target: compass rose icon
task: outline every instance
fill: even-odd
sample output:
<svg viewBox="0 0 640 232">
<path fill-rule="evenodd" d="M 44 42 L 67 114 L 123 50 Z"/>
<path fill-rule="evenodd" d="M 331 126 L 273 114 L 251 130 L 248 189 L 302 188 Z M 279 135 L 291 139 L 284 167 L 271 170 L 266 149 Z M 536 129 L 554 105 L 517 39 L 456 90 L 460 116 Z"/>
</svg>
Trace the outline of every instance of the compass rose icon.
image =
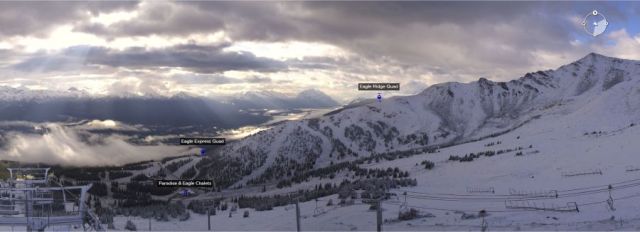
<svg viewBox="0 0 640 232">
<path fill-rule="evenodd" d="M 587 33 L 595 37 L 603 33 L 606 29 L 608 25 L 608 22 L 603 14 L 599 13 L 597 10 L 593 10 L 593 11 L 587 14 L 584 18 L 582 22 L 582 25 L 586 33 Z"/>
</svg>

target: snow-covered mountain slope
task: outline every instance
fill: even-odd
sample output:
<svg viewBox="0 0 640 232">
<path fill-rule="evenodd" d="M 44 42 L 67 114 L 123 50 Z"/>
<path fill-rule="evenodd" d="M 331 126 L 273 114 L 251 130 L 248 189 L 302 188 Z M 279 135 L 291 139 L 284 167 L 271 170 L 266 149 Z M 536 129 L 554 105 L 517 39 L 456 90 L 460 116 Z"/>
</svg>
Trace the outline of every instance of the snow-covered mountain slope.
<svg viewBox="0 0 640 232">
<path fill-rule="evenodd" d="M 507 133 L 483 140 L 442 148 L 436 153 L 427 153 L 394 160 L 382 160 L 378 163 L 362 164 L 363 168 L 376 169 L 398 168 L 410 173 L 411 178 L 417 179 L 419 185 L 388 190 L 395 194 L 382 202 L 383 231 L 422 231 L 431 230 L 480 231 L 485 220 L 488 230 L 513 231 L 553 230 L 570 231 L 638 230 L 640 226 L 640 194 L 640 160 L 637 155 L 640 144 L 635 142 L 640 138 L 640 126 L 630 124 L 617 128 L 610 124 L 583 124 L 591 115 L 578 111 L 566 113 L 564 109 L 560 109 L 555 113 L 547 114 Z M 376 229 L 376 212 L 360 197 L 352 204 L 339 205 L 339 196 L 335 194 L 300 203 L 301 230 L 328 231 L 371 231 Z M 263 211 L 243 208 L 234 213 L 222 210 L 210 218 L 213 228 L 220 230 L 258 230 L 291 231 L 296 229 L 296 207 L 290 204 Z M 193 213 L 191 218 L 186 221 L 153 222 L 153 230 L 201 230 L 207 226 L 207 216 Z M 496 150 L 496 155 L 479 157 L 467 162 L 450 160 L 450 156 L 461 156 Z M 123 228 L 126 221 L 131 218 L 138 226 L 147 225 L 149 219 L 122 216 L 116 218 L 116 228 Z M 350 178 L 348 173 L 335 179 L 316 179 L 300 184 L 312 189 L 314 185 L 339 182 L 340 177 Z M 293 189 L 270 189 L 263 193 L 258 188 L 250 193 L 234 190 L 249 195 L 269 195 L 286 193 Z M 418 218 L 402 221 L 398 220 L 399 211 L 405 212 L 412 208 L 418 211 Z M 420 163 L 425 160 L 433 161 L 436 166 L 428 171 Z M 506 206 L 534 206 L 541 209 L 510 208 Z M 612 210 L 607 201 L 609 197 L 608 184 L 611 188 Z M 576 206 L 580 211 L 571 210 L 561 211 Z M 483 209 L 486 214 L 484 218 L 478 216 Z M 248 211 L 249 217 L 242 217 L 243 211 Z M 477 192 L 488 189 L 492 192 Z M 219 197 L 220 193 L 210 195 Z M 407 195 L 405 203 L 404 191 Z M 571 104 L 557 107 L 562 108 Z"/>
<path fill-rule="evenodd" d="M 607 57 L 592 53 L 573 63 L 562 66 L 555 70 L 539 71 L 508 82 L 494 82 L 481 77 L 478 81 L 467 83 L 444 83 L 431 86 L 418 95 L 393 98 L 343 110 L 315 119 L 286 122 L 226 146 L 221 150 L 221 154 L 238 157 L 246 156 L 249 152 L 261 155 L 259 168 L 235 184 L 243 184 L 252 179 L 271 180 L 279 178 L 270 172 L 266 177 L 263 171 L 283 169 L 316 168 L 342 161 L 383 153 L 421 152 L 438 147 L 467 142 L 498 135 L 511 131 L 534 120 L 545 120 L 552 115 L 561 115 L 553 120 L 569 123 L 582 132 L 610 130 L 627 126 L 640 120 L 640 78 L 640 62 Z"/>
</svg>

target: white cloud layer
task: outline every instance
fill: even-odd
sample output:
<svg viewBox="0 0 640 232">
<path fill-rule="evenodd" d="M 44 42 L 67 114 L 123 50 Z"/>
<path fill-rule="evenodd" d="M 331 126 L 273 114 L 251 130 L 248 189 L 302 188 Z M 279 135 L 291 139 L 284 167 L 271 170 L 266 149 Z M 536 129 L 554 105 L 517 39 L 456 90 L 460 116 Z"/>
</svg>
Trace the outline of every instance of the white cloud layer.
<svg viewBox="0 0 640 232">
<path fill-rule="evenodd" d="M 78 131 L 74 128 L 55 123 L 48 123 L 41 125 L 46 132 L 42 134 L 29 134 L 14 132 L 5 135 L 4 139 L 7 143 L 4 150 L 0 150 L 0 160 L 11 160 L 23 162 L 37 162 L 53 164 L 84 166 L 120 165 L 145 160 L 158 160 L 165 157 L 186 154 L 188 151 L 186 147 L 163 145 L 144 146 L 131 144 L 125 141 L 126 137 L 118 135 L 108 135 L 88 134 L 87 140 L 91 142 L 82 141 Z M 93 121 L 86 124 L 94 127 L 117 127 L 117 122 L 105 121 Z"/>
</svg>

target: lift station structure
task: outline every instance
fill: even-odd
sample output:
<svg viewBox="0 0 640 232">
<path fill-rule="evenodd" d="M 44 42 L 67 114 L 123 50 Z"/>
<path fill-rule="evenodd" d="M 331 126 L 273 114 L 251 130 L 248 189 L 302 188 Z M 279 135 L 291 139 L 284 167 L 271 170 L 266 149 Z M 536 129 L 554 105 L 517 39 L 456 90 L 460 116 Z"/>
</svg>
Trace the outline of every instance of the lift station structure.
<svg viewBox="0 0 640 232">
<path fill-rule="evenodd" d="M 91 184 L 79 186 L 63 186 L 55 176 L 49 174 L 49 168 L 8 168 L 10 175 L 9 179 L 5 181 L 0 180 L 0 226 L 22 229 L 29 231 L 43 231 L 49 227 L 64 228 L 80 228 L 81 225 L 84 230 L 104 231 L 97 216 L 89 210 L 86 203 L 88 195 L 87 191 L 91 188 Z"/>
</svg>

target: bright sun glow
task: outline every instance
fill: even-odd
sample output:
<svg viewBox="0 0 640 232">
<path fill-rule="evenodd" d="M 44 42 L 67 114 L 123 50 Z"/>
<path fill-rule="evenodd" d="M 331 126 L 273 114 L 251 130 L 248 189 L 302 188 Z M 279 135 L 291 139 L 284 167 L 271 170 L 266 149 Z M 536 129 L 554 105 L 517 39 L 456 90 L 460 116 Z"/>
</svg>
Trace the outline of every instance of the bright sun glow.
<svg viewBox="0 0 640 232">
<path fill-rule="evenodd" d="M 130 12 L 121 12 L 105 13 L 101 13 L 97 16 L 90 18 L 90 22 L 93 23 L 98 23 L 103 25 L 106 26 L 112 25 L 114 23 L 131 20 L 132 19 L 139 16 L 137 11 L 132 11 Z M 90 15 L 90 12 L 86 12 L 89 13 Z"/>
<path fill-rule="evenodd" d="M 117 126 L 117 122 L 112 120 L 103 120 L 105 121 L 97 120 L 93 120 L 89 122 L 88 121 L 87 125 L 92 127 L 99 128 L 114 128 Z"/>
<path fill-rule="evenodd" d="M 292 59 L 301 59 L 305 57 L 345 57 L 349 55 L 348 51 L 332 45 L 319 43 L 303 42 L 296 41 L 292 42 L 279 42 L 275 43 L 259 42 L 252 42 L 246 41 L 244 42 L 235 42 L 232 46 L 225 49 L 227 51 L 245 51 L 253 53 L 257 56 L 281 60 Z"/>
</svg>

